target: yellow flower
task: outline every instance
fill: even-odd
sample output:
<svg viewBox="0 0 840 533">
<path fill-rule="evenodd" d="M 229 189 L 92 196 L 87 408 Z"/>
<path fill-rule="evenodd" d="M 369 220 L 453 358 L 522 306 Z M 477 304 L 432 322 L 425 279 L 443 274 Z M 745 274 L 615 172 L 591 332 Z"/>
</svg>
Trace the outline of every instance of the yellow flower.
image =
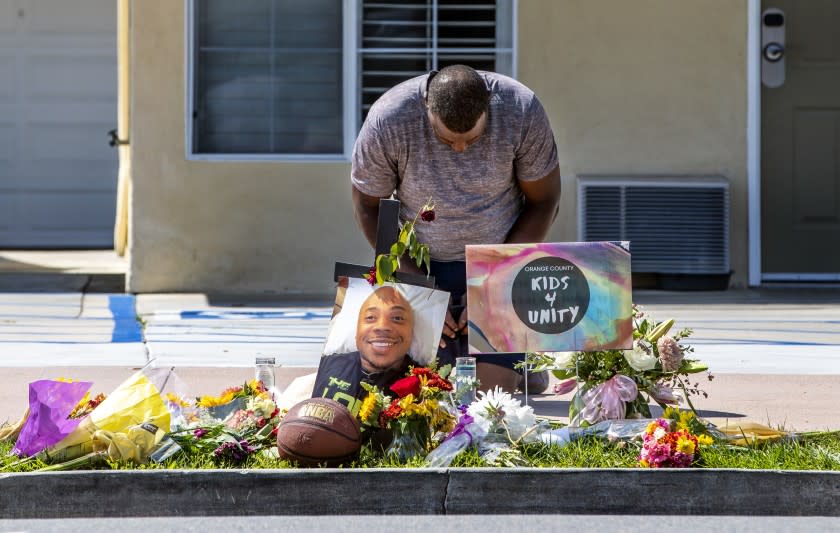
<svg viewBox="0 0 840 533">
<path fill-rule="evenodd" d="M 69 416 L 70 418 L 74 418 L 86 405 L 90 400 L 90 393 L 86 392 L 82 399 L 75 405 L 71 412 Z"/>
<path fill-rule="evenodd" d="M 657 423 L 656 421 L 652 421 L 647 425 L 646 430 L 646 434 L 651 435 L 656 431 L 656 429 L 660 427 Z"/>
<path fill-rule="evenodd" d="M 408 394 L 399 400 L 399 406 L 404 410 L 408 410 L 409 406 L 413 404 L 415 399 L 413 394 Z"/>
<path fill-rule="evenodd" d="M 367 397 L 364 399 L 359 411 L 359 416 L 360 420 L 364 421 L 368 421 L 373 414 L 374 410 L 376 406 L 376 397 L 373 393 L 369 393 Z"/>
<path fill-rule="evenodd" d="M 197 405 L 200 407 L 214 407 L 224 405 L 231 402 L 234 398 L 235 393 L 232 389 L 224 392 L 221 396 L 217 397 L 211 396 L 203 396 L 198 400 Z"/>
<path fill-rule="evenodd" d="M 695 451 L 695 446 L 694 442 L 690 439 L 685 437 L 678 437 L 676 445 L 676 451 L 687 454 L 693 454 Z"/>
<path fill-rule="evenodd" d="M 699 446 L 700 445 L 707 446 L 713 444 L 714 441 L 711 436 L 703 434 L 704 435 L 699 435 L 697 438 Z"/>
<path fill-rule="evenodd" d="M 691 423 L 694 418 L 694 414 L 688 410 L 683 412 L 679 412 L 679 418 L 676 425 L 676 430 L 689 430 Z"/>
<path fill-rule="evenodd" d="M 172 393 L 166 393 L 166 399 L 171 403 L 177 405 L 181 407 L 189 407 L 189 402 L 183 399 L 176 394 Z"/>
</svg>

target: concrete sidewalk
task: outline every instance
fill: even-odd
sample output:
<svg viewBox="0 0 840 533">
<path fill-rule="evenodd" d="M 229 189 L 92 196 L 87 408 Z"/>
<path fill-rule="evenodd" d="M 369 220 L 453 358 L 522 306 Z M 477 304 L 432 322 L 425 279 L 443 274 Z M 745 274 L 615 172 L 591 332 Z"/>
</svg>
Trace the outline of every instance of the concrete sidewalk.
<svg viewBox="0 0 840 533">
<path fill-rule="evenodd" d="M 277 375 L 283 387 L 299 375 L 315 372 L 332 310 L 328 302 L 295 303 L 229 298 L 218 300 L 202 294 L 95 294 L 76 292 L 0 293 L 0 368 L 5 386 L 0 391 L 0 421 L 19 418 L 27 403 L 27 383 L 36 379 L 62 376 L 94 381 L 94 391 L 108 393 L 134 370 L 153 360 L 159 366 L 173 366 L 195 395 L 213 394 L 251 377 L 255 355 L 272 355 L 282 366 Z M 695 406 L 712 421 L 748 420 L 799 431 L 840 428 L 834 405 L 840 396 L 840 290 L 805 291 L 797 289 L 699 293 L 636 292 L 634 300 L 657 319 L 676 318 L 677 326 L 695 329 L 688 342 L 695 347 L 695 357 L 707 363 L 716 379 L 697 378 L 708 397 L 695 398 Z M 529 398 L 538 414 L 565 419 L 570 397 L 547 394 Z"/>
</svg>

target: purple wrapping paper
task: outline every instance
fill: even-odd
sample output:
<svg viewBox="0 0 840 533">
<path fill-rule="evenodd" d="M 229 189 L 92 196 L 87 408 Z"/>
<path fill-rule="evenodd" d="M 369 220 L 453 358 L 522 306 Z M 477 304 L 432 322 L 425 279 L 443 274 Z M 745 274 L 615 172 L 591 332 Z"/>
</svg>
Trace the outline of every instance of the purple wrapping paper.
<svg viewBox="0 0 840 533">
<path fill-rule="evenodd" d="M 92 382 L 74 382 L 70 383 L 51 380 L 40 380 L 29 384 L 29 415 L 12 451 L 15 455 L 24 456 L 31 456 L 60 441 L 77 427 L 81 419 L 67 420 L 68 416 L 92 385 Z"/>
</svg>

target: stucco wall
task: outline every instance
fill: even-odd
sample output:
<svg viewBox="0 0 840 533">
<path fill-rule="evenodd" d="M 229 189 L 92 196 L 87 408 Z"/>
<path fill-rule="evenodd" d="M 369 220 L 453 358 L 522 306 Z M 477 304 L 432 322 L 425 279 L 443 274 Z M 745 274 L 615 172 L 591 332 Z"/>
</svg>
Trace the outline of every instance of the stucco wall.
<svg viewBox="0 0 840 533">
<path fill-rule="evenodd" d="M 197 291 L 219 293 L 276 293 L 290 295 L 334 295 L 333 270 L 335 260 L 371 263 L 372 251 L 355 226 L 350 196 L 349 163 L 306 164 L 273 162 L 205 162 L 185 160 L 185 83 L 185 10 L 183 1 L 161 0 L 132 1 L 132 110 L 133 190 L 131 208 L 129 290 L 135 292 Z"/>
<path fill-rule="evenodd" d="M 707 0 L 703 2 L 675 2 L 667 0 L 519 0 L 519 21 L 518 78 L 539 94 L 549 114 L 557 138 L 564 189 L 560 216 L 550 235 L 554 240 L 574 240 L 577 236 L 576 176 L 590 174 L 626 175 L 719 174 L 730 180 L 730 237 L 732 284 L 744 286 L 747 280 L 746 75 L 746 0 Z"/>
<path fill-rule="evenodd" d="M 746 0 L 707 0 L 701 3 L 664 0 L 519 0 L 518 78 L 538 92 L 549 114 L 557 137 L 564 183 L 561 213 L 549 237 L 554 240 L 576 240 L 576 177 L 581 174 L 720 174 L 730 179 L 733 284 L 745 285 L 747 268 L 746 188 Z M 129 290 L 135 292 L 185 291 L 327 295 L 333 292 L 332 273 L 335 260 L 366 263 L 372 259 L 370 250 L 356 226 L 350 200 L 349 163 L 315 164 L 268 162 L 198 162 L 185 160 L 184 107 L 185 103 L 184 2 L 168 0 L 132 1 L 132 119 L 133 181 L 129 243 Z"/>
</svg>

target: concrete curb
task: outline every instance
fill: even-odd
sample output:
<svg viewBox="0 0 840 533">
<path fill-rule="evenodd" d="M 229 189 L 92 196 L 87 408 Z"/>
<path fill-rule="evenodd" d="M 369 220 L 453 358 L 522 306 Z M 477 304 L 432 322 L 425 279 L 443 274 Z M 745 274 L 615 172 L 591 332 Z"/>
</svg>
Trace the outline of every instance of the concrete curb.
<svg viewBox="0 0 840 533">
<path fill-rule="evenodd" d="M 786 516 L 840 516 L 840 472 L 810 471 L 766 471 L 707 469 L 663 470 L 601 469 L 480 469 L 163 470 L 0 474 L 0 519 L 40 518 L 206 516 L 417 514 L 656 514 Z"/>
</svg>

